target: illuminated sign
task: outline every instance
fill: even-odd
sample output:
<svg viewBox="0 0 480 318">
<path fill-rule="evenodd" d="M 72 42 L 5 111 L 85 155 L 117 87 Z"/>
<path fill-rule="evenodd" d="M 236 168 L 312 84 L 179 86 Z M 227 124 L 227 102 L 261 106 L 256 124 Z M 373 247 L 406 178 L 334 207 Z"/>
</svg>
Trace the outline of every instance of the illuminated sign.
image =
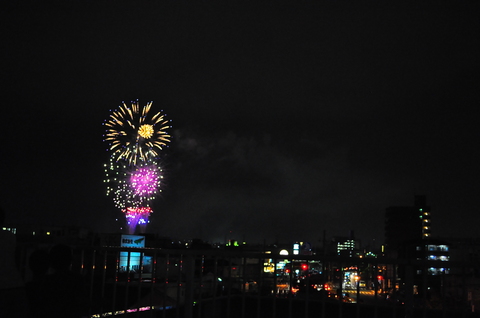
<svg viewBox="0 0 480 318">
<path fill-rule="evenodd" d="M 133 235 L 122 235 L 121 240 L 121 247 L 132 247 L 141 248 L 145 247 L 145 236 Z"/>
<path fill-rule="evenodd" d="M 141 267 L 145 269 L 145 266 L 150 266 L 152 258 L 151 256 L 146 256 L 140 252 L 131 252 L 121 251 L 120 254 L 119 264 L 119 268 L 120 272 L 129 272 L 131 271 L 136 272 L 140 271 Z M 145 248 L 145 236 L 137 235 L 121 235 L 121 247 L 126 247 Z"/>
<path fill-rule="evenodd" d="M 300 244 L 296 243 L 293 245 L 293 253 L 294 255 L 298 255 L 299 254 Z"/>
</svg>

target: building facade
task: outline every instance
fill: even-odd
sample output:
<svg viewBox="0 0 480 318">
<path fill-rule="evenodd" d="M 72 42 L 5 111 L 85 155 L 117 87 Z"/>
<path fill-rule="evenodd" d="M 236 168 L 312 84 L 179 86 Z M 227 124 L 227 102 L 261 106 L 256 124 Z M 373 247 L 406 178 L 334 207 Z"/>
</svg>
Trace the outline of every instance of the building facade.
<svg viewBox="0 0 480 318">
<path fill-rule="evenodd" d="M 420 239 L 427 239 L 431 237 L 431 216 L 430 207 L 426 205 L 426 197 L 423 195 L 415 195 L 414 206 L 399 206 L 386 208 L 385 219 L 385 243 L 387 251 L 395 251 L 404 243 L 408 241 Z"/>
</svg>

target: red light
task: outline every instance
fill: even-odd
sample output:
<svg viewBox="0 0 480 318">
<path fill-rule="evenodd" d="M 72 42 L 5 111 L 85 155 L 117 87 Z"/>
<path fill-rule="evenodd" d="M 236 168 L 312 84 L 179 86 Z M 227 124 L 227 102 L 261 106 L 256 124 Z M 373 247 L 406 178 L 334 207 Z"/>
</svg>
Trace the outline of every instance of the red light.
<svg viewBox="0 0 480 318">
<path fill-rule="evenodd" d="M 382 280 L 384 278 L 380 275 L 378 276 L 377 277 L 378 280 Z"/>
<path fill-rule="evenodd" d="M 302 264 L 301 267 L 302 270 L 308 270 L 308 264 Z"/>
<path fill-rule="evenodd" d="M 290 269 L 286 269 L 285 271 L 286 273 L 290 273 Z"/>
</svg>

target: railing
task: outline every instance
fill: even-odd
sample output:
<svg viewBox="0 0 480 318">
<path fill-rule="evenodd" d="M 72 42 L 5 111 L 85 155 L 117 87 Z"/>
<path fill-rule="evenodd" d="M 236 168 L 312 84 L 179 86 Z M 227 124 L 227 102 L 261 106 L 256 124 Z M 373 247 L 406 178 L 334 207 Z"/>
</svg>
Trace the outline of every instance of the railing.
<svg viewBox="0 0 480 318">
<path fill-rule="evenodd" d="M 470 271 L 479 268 L 474 264 L 441 262 L 389 260 L 378 258 L 346 258 L 303 255 L 286 256 L 219 249 L 204 250 L 103 247 L 97 248 L 75 249 L 72 271 L 81 275 L 84 281 L 82 288 L 87 304 L 83 315 L 87 317 L 104 317 L 122 315 L 137 317 L 214 317 L 273 317 L 475 317 L 480 316 L 475 310 L 478 288 L 476 274 Z M 442 275 L 429 275 L 429 268 L 437 268 Z"/>
</svg>

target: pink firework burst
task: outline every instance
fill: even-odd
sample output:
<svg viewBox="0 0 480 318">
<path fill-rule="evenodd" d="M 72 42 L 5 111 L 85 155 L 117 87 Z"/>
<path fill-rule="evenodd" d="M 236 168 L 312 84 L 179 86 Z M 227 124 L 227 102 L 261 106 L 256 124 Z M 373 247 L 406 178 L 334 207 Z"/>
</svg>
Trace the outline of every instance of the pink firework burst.
<svg viewBox="0 0 480 318">
<path fill-rule="evenodd" d="M 130 180 L 130 184 L 136 196 L 147 197 L 154 195 L 158 190 L 160 178 L 157 166 L 143 166 L 145 167 L 140 167 L 131 175 Z"/>
</svg>

